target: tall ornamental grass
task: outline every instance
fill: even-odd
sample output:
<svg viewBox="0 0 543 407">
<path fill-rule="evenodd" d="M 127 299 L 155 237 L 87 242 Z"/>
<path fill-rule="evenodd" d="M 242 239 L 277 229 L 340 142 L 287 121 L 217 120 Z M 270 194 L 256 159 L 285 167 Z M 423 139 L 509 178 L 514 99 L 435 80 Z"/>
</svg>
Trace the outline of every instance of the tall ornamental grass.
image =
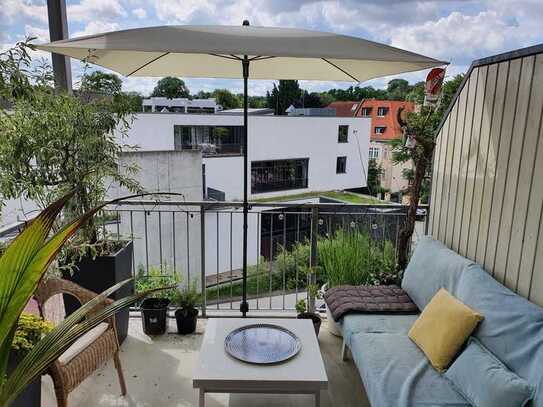
<svg viewBox="0 0 543 407">
<path fill-rule="evenodd" d="M 340 229 L 330 237 L 320 239 L 318 243 L 318 263 L 323 274 L 330 287 L 341 285 L 365 285 L 388 284 L 396 281 L 396 252 L 390 241 L 373 241 L 366 232 L 358 231 L 347 231 Z"/>
</svg>

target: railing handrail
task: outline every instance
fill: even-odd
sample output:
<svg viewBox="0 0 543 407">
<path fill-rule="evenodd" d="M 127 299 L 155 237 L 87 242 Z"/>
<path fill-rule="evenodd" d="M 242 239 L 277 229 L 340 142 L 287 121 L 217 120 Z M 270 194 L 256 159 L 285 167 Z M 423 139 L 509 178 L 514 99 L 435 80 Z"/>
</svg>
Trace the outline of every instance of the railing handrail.
<svg viewBox="0 0 543 407">
<path fill-rule="evenodd" d="M 294 207 L 299 208 L 299 207 L 311 209 L 314 208 L 335 208 L 339 207 L 364 208 L 407 208 L 409 205 L 380 203 L 372 204 L 361 204 L 346 202 L 320 203 L 298 202 L 289 201 L 283 202 L 265 202 L 249 201 L 249 207 Z M 235 201 L 190 201 L 146 200 L 125 200 L 127 201 L 117 202 L 111 206 L 121 206 L 125 205 L 134 206 L 140 206 L 144 205 L 155 206 L 184 206 L 209 207 L 243 207 L 243 202 Z M 428 204 L 419 204 L 419 208 L 424 209 L 428 208 Z"/>
</svg>

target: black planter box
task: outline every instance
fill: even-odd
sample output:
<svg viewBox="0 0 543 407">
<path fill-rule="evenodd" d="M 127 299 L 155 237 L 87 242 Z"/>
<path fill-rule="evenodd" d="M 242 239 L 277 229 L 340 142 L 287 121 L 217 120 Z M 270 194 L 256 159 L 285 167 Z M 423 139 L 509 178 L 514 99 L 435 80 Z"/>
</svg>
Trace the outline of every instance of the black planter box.
<svg viewBox="0 0 543 407">
<path fill-rule="evenodd" d="M 41 374 L 34 381 L 29 384 L 10 406 L 13 407 L 40 407 L 41 403 Z M 13 371 L 19 362 L 20 360 L 16 354 L 12 352 L 9 357 L 8 364 L 8 372 Z"/>
<path fill-rule="evenodd" d="M 132 278 L 133 242 L 130 241 L 121 249 L 113 255 L 107 256 L 98 256 L 94 260 L 90 257 L 84 259 L 77 265 L 78 269 L 70 276 L 65 276 L 65 278 L 85 288 L 97 293 L 100 293 L 119 282 Z M 127 336 L 129 320 L 129 309 L 127 308 L 118 312 L 115 317 L 119 341 L 121 345 Z M 134 282 L 131 281 L 110 296 L 111 299 L 116 300 L 134 294 Z M 81 305 L 72 297 L 65 294 L 64 299 L 66 312 L 67 316 L 77 309 Z"/>
</svg>

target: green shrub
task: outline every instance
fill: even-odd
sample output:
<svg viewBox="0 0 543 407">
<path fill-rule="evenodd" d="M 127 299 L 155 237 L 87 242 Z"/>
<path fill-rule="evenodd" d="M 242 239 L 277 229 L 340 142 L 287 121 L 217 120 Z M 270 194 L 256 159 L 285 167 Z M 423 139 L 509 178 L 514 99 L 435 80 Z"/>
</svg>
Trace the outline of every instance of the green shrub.
<svg viewBox="0 0 543 407">
<path fill-rule="evenodd" d="M 145 273 L 144 265 L 139 264 L 135 280 L 135 290 L 137 294 L 149 290 L 156 289 L 161 287 L 178 285 L 180 283 L 181 279 L 179 274 L 174 272 L 168 265 L 164 265 L 162 268 L 155 266 L 151 266 L 148 273 Z M 148 298 L 167 298 L 172 302 L 176 299 L 177 291 L 176 287 L 171 289 L 163 290 L 149 295 Z"/>
<path fill-rule="evenodd" d="M 23 355 L 30 351 L 41 339 L 42 337 L 53 329 L 53 325 L 49 322 L 38 316 L 23 312 L 20 316 L 17 325 L 16 331 L 10 348 L 19 355 Z"/>
</svg>

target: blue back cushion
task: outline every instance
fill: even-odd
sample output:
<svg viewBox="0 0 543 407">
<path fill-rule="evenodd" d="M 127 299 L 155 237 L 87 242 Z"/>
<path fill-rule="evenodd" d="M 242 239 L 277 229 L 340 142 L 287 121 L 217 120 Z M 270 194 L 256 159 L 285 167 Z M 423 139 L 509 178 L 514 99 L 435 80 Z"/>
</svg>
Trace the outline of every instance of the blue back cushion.
<svg viewBox="0 0 543 407">
<path fill-rule="evenodd" d="M 533 405 L 537 407 L 543 407 L 543 392 L 540 388 L 543 384 L 543 309 L 514 293 L 494 279 L 478 265 L 471 265 L 462 276 L 458 289 L 457 295 L 460 300 L 470 307 L 483 314 L 484 318 L 474 333 L 475 337 L 491 352 L 509 368 L 537 388 Z"/>
<path fill-rule="evenodd" d="M 408 294 L 421 311 L 437 292 L 440 288 L 444 288 L 456 297 L 457 287 L 462 273 L 468 266 L 474 263 L 449 249 L 440 242 L 429 236 L 424 236 L 419 241 L 405 271 L 402 282 L 402 287 Z"/>
</svg>

